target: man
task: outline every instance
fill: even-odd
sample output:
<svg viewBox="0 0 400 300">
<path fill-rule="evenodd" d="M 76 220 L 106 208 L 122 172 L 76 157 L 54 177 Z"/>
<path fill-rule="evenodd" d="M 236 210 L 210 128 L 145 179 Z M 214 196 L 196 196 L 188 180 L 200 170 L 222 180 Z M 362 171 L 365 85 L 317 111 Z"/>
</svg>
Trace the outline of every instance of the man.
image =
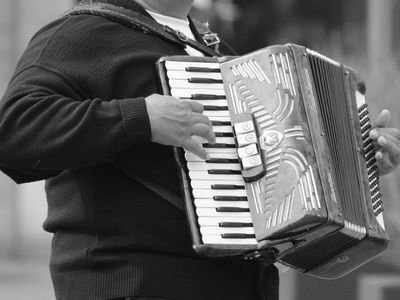
<svg viewBox="0 0 400 300">
<path fill-rule="evenodd" d="M 160 91 L 155 65 L 159 57 L 168 55 L 187 54 L 182 45 L 101 17 L 85 14 L 64 17 L 46 26 L 35 35 L 19 62 L 15 73 L 1 103 L 1 129 L 0 164 L 3 171 L 19 182 L 47 179 L 48 217 L 44 224 L 45 230 L 54 233 L 50 269 L 57 299 L 108 299 L 124 297 L 155 297 L 190 300 L 259 299 L 258 276 L 260 269 L 257 263 L 243 262 L 242 258 L 222 259 L 208 259 L 199 257 L 193 251 L 185 214 L 159 194 L 177 201 L 182 201 L 179 179 L 171 145 L 182 147 L 204 158 L 205 150 L 192 139 L 192 135 L 198 135 L 213 143 L 215 139 L 208 118 L 201 114 L 202 107 L 191 102 L 158 95 Z M 133 10 L 148 20 L 155 22 L 147 11 L 178 18 L 186 18 L 193 0 L 144 1 L 111 0 L 105 2 Z"/>
<path fill-rule="evenodd" d="M 200 257 L 194 253 L 184 212 L 177 208 L 182 202 L 179 179 L 171 145 L 181 147 L 203 158 L 207 157 L 206 151 L 192 137 L 197 135 L 213 143 L 215 139 L 208 119 L 202 113 L 202 105 L 161 95 L 154 63 L 162 56 L 192 53 L 197 51 L 140 29 L 133 29 L 100 16 L 83 14 L 63 17 L 46 26 L 35 35 L 20 60 L 0 106 L 0 165 L 3 171 L 19 183 L 45 179 L 49 211 L 43 228 L 54 234 L 50 267 L 57 299 L 134 299 L 229 300 L 277 299 L 278 279 L 274 266 L 267 267 L 235 257 L 218 259 Z M 100 0 L 140 13 L 140 18 L 156 27 L 154 19 L 185 30 L 198 39 L 198 35 L 192 23 L 189 28 L 186 19 L 193 0 Z M 383 171 L 389 172 L 400 162 L 399 135 L 396 129 L 386 128 L 390 116 L 384 111 L 379 118 L 373 137 L 382 147 L 377 156 Z M 222 44 L 221 53 L 231 54 Z"/>
</svg>

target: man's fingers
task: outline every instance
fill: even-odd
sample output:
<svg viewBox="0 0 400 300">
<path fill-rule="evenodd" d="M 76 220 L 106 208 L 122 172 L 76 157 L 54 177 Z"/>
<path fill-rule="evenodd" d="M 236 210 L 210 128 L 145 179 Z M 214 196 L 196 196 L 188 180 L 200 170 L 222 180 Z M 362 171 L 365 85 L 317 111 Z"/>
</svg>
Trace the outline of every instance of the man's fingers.
<svg viewBox="0 0 400 300">
<path fill-rule="evenodd" d="M 195 101 L 189 100 L 188 100 L 190 104 L 192 111 L 198 113 L 202 113 L 204 109 L 203 105 Z"/>
<path fill-rule="evenodd" d="M 201 113 L 193 113 L 192 119 L 191 120 L 191 124 L 193 125 L 198 123 L 205 124 L 209 126 L 212 126 L 210 119 L 206 116 Z"/>
<path fill-rule="evenodd" d="M 184 149 L 192 153 L 205 160 L 209 159 L 209 156 L 205 149 L 203 148 L 201 144 L 197 143 L 194 139 L 190 137 L 184 141 L 184 143 L 182 146 Z"/>
<path fill-rule="evenodd" d="M 381 147 L 384 152 L 388 153 L 389 159 L 393 162 L 397 164 L 399 161 L 400 163 L 400 148 L 394 143 L 390 140 L 382 136 L 380 136 L 377 141 L 378 145 Z"/>
<path fill-rule="evenodd" d="M 380 175 L 384 175 L 387 174 L 393 170 L 395 166 L 388 157 L 388 153 L 384 153 L 380 151 L 377 151 L 375 155 L 377 162 L 378 169 L 380 173 Z"/>
<path fill-rule="evenodd" d="M 201 123 L 197 123 L 192 126 L 191 131 L 192 135 L 194 135 L 202 137 L 206 139 L 209 143 L 214 144 L 215 142 L 215 135 L 211 126 Z"/>
<path fill-rule="evenodd" d="M 388 139 L 388 140 L 397 139 L 395 140 L 400 140 L 400 131 L 396 128 L 389 128 L 383 127 L 385 128 L 375 128 L 370 131 L 369 136 L 371 139 L 376 140 L 380 137 L 382 136 Z"/>
<path fill-rule="evenodd" d="M 375 122 L 375 126 L 379 128 L 386 127 L 389 125 L 390 119 L 390 112 L 387 110 L 382 110 L 380 114 L 378 116 Z"/>
</svg>

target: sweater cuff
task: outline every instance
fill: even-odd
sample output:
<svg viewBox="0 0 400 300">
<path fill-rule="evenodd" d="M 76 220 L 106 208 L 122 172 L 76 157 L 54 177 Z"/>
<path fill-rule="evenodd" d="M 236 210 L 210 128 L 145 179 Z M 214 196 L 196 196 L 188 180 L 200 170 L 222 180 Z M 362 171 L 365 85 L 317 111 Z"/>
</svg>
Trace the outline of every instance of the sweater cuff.
<svg viewBox="0 0 400 300">
<path fill-rule="evenodd" d="M 151 139 L 151 131 L 150 122 L 147 111 L 145 101 L 143 96 L 138 98 L 130 99 L 122 99 L 118 101 L 120 106 L 125 133 L 126 134 L 128 147 L 141 142 L 149 142 Z"/>
</svg>

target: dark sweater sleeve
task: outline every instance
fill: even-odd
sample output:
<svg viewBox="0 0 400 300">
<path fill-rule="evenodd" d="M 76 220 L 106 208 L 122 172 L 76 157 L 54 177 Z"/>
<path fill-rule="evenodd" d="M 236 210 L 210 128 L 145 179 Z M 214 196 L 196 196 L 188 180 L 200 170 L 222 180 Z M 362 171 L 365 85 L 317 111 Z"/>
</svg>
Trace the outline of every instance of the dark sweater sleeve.
<svg viewBox="0 0 400 300">
<path fill-rule="evenodd" d="M 63 170 L 83 167 L 106 162 L 118 153 L 136 145 L 150 140 L 150 125 L 146 109 L 144 98 L 110 100 L 94 99 L 78 100 L 66 95 L 74 95 L 74 85 L 55 71 L 41 66 L 35 65 L 20 71 L 12 80 L 0 104 L 0 168 L 17 182 L 23 182 L 44 179 L 55 175 Z"/>
</svg>

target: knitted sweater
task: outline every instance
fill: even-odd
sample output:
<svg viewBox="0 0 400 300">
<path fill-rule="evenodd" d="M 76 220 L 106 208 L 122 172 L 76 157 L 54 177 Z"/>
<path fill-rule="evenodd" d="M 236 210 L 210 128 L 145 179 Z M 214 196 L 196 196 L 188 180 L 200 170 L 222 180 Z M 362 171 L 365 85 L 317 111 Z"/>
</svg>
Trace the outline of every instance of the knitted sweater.
<svg viewBox="0 0 400 300">
<path fill-rule="evenodd" d="M 258 299 L 258 265 L 240 258 L 220 259 L 200 257 L 194 253 L 185 214 L 153 190 L 153 185 L 178 199 L 182 198 L 172 147 L 150 142 L 151 132 L 144 97 L 160 91 L 155 65 L 158 57 L 185 53 L 182 47 L 157 36 L 141 32 L 99 16 L 81 15 L 62 17 L 41 29 L 32 39 L 21 58 L 0 105 L 0 168 L 19 183 L 45 179 L 48 204 L 48 215 L 43 228 L 53 234 L 50 269 L 57 299 L 107 299 L 126 296 L 162 296 L 174 299 L 197 300 Z M 114 0 L 108 2 L 134 10 L 148 16 L 146 12 L 133 1 Z M 144 178 L 151 184 L 143 185 L 137 177 Z"/>
</svg>

